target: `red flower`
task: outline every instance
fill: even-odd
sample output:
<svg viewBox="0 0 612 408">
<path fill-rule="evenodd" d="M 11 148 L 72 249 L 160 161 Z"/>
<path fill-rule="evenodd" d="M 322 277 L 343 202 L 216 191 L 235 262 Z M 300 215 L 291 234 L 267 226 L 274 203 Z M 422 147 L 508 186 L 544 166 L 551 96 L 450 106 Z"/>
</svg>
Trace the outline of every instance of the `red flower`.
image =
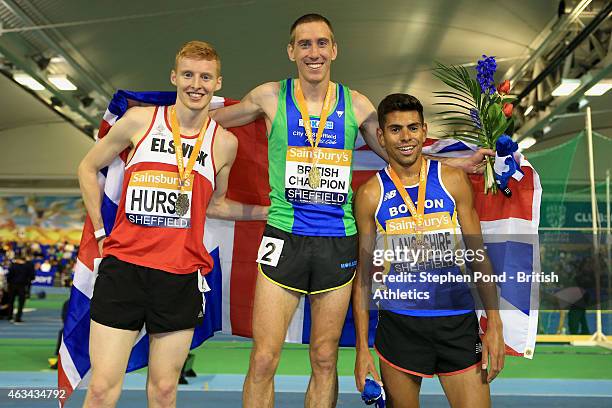
<svg viewBox="0 0 612 408">
<path fill-rule="evenodd" d="M 508 94 L 510 90 L 510 81 L 506 79 L 505 81 L 498 85 L 497 90 L 499 94 L 503 96 L 504 95 Z"/>
<path fill-rule="evenodd" d="M 510 118 L 512 115 L 513 109 L 514 107 L 512 103 L 505 103 L 503 106 L 502 111 L 504 114 L 506 118 Z"/>
</svg>

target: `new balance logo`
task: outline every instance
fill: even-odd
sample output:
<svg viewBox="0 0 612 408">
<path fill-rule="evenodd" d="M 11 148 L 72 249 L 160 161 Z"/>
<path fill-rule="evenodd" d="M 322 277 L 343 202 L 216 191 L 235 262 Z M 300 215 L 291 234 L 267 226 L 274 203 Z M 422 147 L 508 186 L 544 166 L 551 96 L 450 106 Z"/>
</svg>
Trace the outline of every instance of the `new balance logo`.
<svg viewBox="0 0 612 408">
<path fill-rule="evenodd" d="M 476 354 L 478 354 L 482 353 L 482 342 L 481 344 L 480 342 L 476 344 L 475 350 Z"/>
<path fill-rule="evenodd" d="M 342 117 L 342 116 L 344 112 L 345 111 L 336 111 L 336 112 L 338 116 L 338 117 Z"/>
<path fill-rule="evenodd" d="M 383 201 L 386 201 L 391 199 L 395 197 L 397 192 L 396 190 L 391 190 L 384 194 Z"/>
</svg>

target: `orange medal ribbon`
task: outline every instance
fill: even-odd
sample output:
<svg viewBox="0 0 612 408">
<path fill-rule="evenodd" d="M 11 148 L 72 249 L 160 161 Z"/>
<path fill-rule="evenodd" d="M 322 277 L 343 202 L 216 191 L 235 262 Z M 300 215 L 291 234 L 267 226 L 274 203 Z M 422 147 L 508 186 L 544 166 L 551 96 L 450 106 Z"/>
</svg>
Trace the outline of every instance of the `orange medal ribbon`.
<svg viewBox="0 0 612 408">
<path fill-rule="evenodd" d="M 424 219 L 425 199 L 427 179 L 427 160 L 423 157 L 420 172 L 417 201 L 417 206 L 416 206 L 403 185 L 397 174 L 389 164 L 388 171 L 391 179 L 396 189 L 402 198 L 412 216 L 416 226 L 415 230 L 416 236 L 416 241 L 419 246 L 423 244 Z"/>
<path fill-rule="evenodd" d="M 170 115 L 170 124 L 171 124 L 177 164 L 179 175 L 179 183 L 178 181 L 179 192 L 175 206 L 175 213 L 180 217 L 184 216 L 189 209 L 190 205 L 189 198 L 185 191 L 187 181 L 191 174 L 202 145 L 205 131 L 209 121 L 208 116 L 201 129 L 192 152 L 188 160 L 186 168 L 184 165 L 183 154 L 180 132 L 180 127 L 176 113 L 175 106 L 173 106 Z"/>
<path fill-rule="evenodd" d="M 325 128 L 328 116 L 331 109 L 331 96 L 333 95 L 334 85 L 330 82 L 329 82 L 322 108 L 320 115 L 319 125 L 317 131 L 316 138 L 313 137 L 312 128 L 306 102 L 302 91 L 299 79 L 296 82 L 295 94 L 299 110 L 301 114 L 304 128 L 308 140 L 311 146 L 313 158 L 311 169 L 309 173 L 308 182 L 311 188 L 315 189 L 320 186 L 321 178 L 319 170 L 316 167 L 319 161 L 318 146 Z"/>
</svg>

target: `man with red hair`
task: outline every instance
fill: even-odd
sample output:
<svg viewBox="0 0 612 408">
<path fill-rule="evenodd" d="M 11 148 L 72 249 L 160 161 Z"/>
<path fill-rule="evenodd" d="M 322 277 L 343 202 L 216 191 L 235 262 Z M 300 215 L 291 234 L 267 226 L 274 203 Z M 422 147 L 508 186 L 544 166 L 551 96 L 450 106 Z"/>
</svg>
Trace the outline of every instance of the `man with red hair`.
<svg viewBox="0 0 612 408">
<path fill-rule="evenodd" d="M 90 354 L 92 365 L 92 375 L 84 407 L 114 407 L 118 400 L 129 356 L 141 328 L 145 326 L 150 338 L 150 344 L 147 395 L 149 407 L 175 407 L 178 378 L 192 340 L 194 329 L 203 319 L 203 293 L 209 289 L 203 276 L 211 270 L 213 262 L 203 244 L 203 239 L 206 215 L 218 218 L 245 219 L 266 219 L 267 207 L 243 205 L 226 198 L 228 178 L 237 150 L 237 138 L 209 118 L 209 104 L 215 91 L 221 89 L 220 58 L 214 48 L 205 42 L 191 40 L 178 51 L 170 79 L 177 90 L 176 104 L 172 106 L 133 107 L 112 127 L 108 134 L 92 147 L 79 166 L 79 179 L 85 204 L 94 227 L 103 259 L 99 266 L 91 306 Z M 107 238 L 100 211 L 101 201 L 97 178 L 98 171 L 106 166 L 126 148 L 130 148 L 125 168 L 122 194 L 112 234 Z"/>
</svg>

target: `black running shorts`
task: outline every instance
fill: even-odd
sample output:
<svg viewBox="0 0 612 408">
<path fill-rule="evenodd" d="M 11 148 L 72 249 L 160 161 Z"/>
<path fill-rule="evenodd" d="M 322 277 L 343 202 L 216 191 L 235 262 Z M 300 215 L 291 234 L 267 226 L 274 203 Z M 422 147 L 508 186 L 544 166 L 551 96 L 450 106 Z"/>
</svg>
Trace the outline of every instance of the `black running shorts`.
<svg viewBox="0 0 612 408">
<path fill-rule="evenodd" d="M 480 339 L 477 319 L 474 312 L 458 315 L 434 317 L 420 317 L 404 315 L 382 310 L 381 309 L 375 339 L 375 348 L 381 360 L 381 364 L 385 363 L 403 372 L 422 377 L 431 377 L 435 374 L 440 376 L 458 374 L 476 367 L 482 360 L 482 344 Z"/>
<path fill-rule="evenodd" d="M 199 290 L 197 272 L 186 274 L 175 274 L 122 261 L 112 256 L 103 258 L 99 266 L 91 306 L 91 319 L 100 324 L 114 328 L 140 331 L 144 324 L 148 333 L 162 333 L 194 328 L 203 321 L 203 293 Z"/>
<path fill-rule="evenodd" d="M 315 294 L 338 289 L 350 283 L 355 275 L 357 259 L 357 236 L 337 237 L 301 236 L 286 232 L 266 224 L 258 255 L 259 270 L 267 279 L 284 288 L 294 291 L 307 294 Z"/>
</svg>

